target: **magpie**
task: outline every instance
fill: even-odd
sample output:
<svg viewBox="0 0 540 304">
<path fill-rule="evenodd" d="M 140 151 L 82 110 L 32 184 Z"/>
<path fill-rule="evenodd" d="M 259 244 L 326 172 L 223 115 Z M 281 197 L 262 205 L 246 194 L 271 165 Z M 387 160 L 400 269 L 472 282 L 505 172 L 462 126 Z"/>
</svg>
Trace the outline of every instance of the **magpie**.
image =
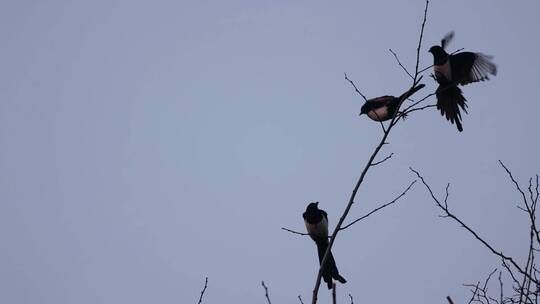
<svg viewBox="0 0 540 304">
<path fill-rule="evenodd" d="M 318 208 L 319 202 L 313 202 L 307 205 L 306 211 L 303 213 L 303 217 L 307 231 L 312 239 L 315 241 L 318 250 L 319 264 L 321 263 L 325 253 L 329 244 L 328 233 L 328 223 L 327 214 L 325 211 Z M 333 255 L 329 251 L 325 266 L 322 271 L 323 280 L 327 283 L 328 289 L 332 289 L 332 278 L 342 283 L 348 282 L 339 274 Z"/>
<path fill-rule="evenodd" d="M 439 85 L 436 91 L 437 105 L 437 109 L 454 125 L 454 121 L 459 132 L 463 131 L 461 120 L 461 115 L 460 108 L 467 114 L 467 109 L 466 101 L 458 85 L 464 85 L 489 79 L 489 74 L 496 75 L 497 71 L 496 65 L 491 61 L 492 57 L 481 53 L 467 52 L 461 52 L 454 54 L 448 54 L 445 50 L 445 48 L 453 38 L 454 33 L 450 32 L 441 41 L 441 45 L 432 46 L 428 51 L 433 54 L 434 62 L 434 77 Z"/>
<path fill-rule="evenodd" d="M 400 102 L 408 98 L 421 89 L 426 85 L 423 84 L 419 84 L 408 91 L 404 93 L 399 97 L 391 96 L 387 95 L 370 99 L 366 101 L 362 107 L 359 115 L 366 114 L 370 118 L 375 121 L 384 121 L 392 119 L 398 109 Z"/>
</svg>

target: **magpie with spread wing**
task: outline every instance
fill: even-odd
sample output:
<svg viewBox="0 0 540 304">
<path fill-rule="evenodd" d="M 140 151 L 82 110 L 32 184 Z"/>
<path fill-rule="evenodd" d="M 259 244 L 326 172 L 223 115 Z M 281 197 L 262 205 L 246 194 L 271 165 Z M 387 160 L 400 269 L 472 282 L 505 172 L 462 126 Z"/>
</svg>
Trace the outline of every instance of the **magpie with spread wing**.
<svg viewBox="0 0 540 304">
<path fill-rule="evenodd" d="M 434 76 L 439 85 L 436 91 L 437 103 L 437 108 L 452 124 L 455 123 L 459 132 L 463 131 L 461 120 L 461 116 L 460 107 L 463 112 L 467 113 L 466 108 L 467 108 L 466 101 L 458 85 L 464 85 L 489 79 L 489 74 L 496 75 L 497 71 L 496 65 L 491 61 L 492 57 L 481 53 L 467 52 L 461 52 L 454 54 L 448 54 L 445 50 L 445 48 L 453 38 L 454 33 L 450 32 L 441 41 L 441 46 L 436 45 L 431 47 L 428 51 L 434 56 Z"/>
<path fill-rule="evenodd" d="M 366 114 L 370 118 L 375 121 L 384 121 L 392 119 L 398 109 L 400 102 L 408 98 L 421 89 L 426 85 L 420 84 L 407 91 L 398 97 L 386 95 L 384 96 L 374 98 L 367 100 L 361 108 L 361 111 L 359 115 Z"/>
<path fill-rule="evenodd" d="M 307 206 L 306 210 L 303 214 L 303 218 L 306 226 L 307 231 L 310 236 L 316 243 L 318 251 L 319 263 L 321 263 L 329 244 L 328 233 L 328 223 L 327 214 L 325 211 L 318 208 L 318 202 L 312 202 Z M 329 251 L 325 266 L 322 271 L 323 280 L 327 283 L 328 289 L 332 289 L 332 278 L 342 283 L 346 283 L 347 282 L 339 273 L 332 253 Z"/>
</svg>

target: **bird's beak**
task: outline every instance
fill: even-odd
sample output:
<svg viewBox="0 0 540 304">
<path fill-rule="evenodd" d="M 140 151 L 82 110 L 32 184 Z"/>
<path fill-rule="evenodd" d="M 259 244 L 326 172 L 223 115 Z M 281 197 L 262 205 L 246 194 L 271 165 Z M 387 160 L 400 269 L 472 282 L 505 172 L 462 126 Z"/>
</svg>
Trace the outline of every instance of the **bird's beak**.
<svg viewBox="0 0 540 304">
<path fill-rule="evenodd" d="M 315 203 L 318 208 L 318 206 L 319 202 L 317 202 Z"/>
</svg>

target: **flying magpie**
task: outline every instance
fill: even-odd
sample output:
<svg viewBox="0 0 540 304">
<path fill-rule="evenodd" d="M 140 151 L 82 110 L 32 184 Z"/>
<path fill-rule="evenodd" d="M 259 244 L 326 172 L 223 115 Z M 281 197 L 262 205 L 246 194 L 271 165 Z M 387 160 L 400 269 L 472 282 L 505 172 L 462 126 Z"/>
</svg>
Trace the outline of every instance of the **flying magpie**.
<svg viewBox="0 0 540 304">
<path fill-rule="evenodd" d="M 458 85 L 464 85 L 489 79 L 488 74 L 496 75 L 497 71 L 496 65 L 491 61 L 492 57 L 481 53 L 467 52 L 461 52 L 454 54 L 448 54 L 445 50 L 445 48 L 453 38 L 454 33 L 450 32 L 441 41 L 441 46 L 436 45 L 431 47 L 428 51 L 434 56 L 434 77 L 439 84 L 439 86 L 436 91 L 437 103 L 437 109 L 453 124 L 455 121 L 458 131 L 462 131 L 460 107 L 467 114 L 465 99 Z"/>
<path fill-rule="evenodd" d="M 328 234 L 328 223 L 327 214 L 325 211 L 318 208 L 319 202 L 312 202 L 307 206 L 306 210 L 303 214 L 303 216 L 307 231 L 312 239 L 315 241 L 318 251 L 319 263 L 321 263 L 329 243 Z M 339 274 L 334 258 L 330 251 L 325 264 L 325 266 L 322 271 L 322 276 L 328 287 L 328 289 L 332 289 L 332 278 L 342 283 L 348 282 L 341 276 Z"/>
<path fill-rule="evenodd" d="M 408 91 L 404 93 L 399 97 L 391 96 L 387 95 L 370 99 L 366 101 L 362 107 L 359 115 L 366 114 L 370 118 L 375 121 L 385 121 L 393 118 L 395 114 L 398 109 L 400 102 L 408 98 L 421 89 L 426 85 L 422 84 L 419 84 Z"/>
</svg>

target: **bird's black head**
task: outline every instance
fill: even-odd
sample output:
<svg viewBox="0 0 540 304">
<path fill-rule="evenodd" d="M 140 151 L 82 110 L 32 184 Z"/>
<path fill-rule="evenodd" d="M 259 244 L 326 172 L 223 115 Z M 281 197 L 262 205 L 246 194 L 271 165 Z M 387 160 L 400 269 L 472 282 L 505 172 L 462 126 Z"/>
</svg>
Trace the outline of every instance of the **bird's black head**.
<svg viewBox="0 0 540 304">
<path fill-rule="evenodd" d="M 434 64 L 439 65 L 439 64 L 443 64 L 447 59 L 448 58 L 448 54 L 446 52 L 441 46 L 435 45 L 436 46 L 432 46 L 429 50 L 429 52 L 433 54 L 434 60 Z"/>
<path fill-rule="evenodd" d="M 368 107 L 367 103 L 365 103 L 361 108 L 361 113 L 360 111 L 359 115 L 367 114 L 369 110 Z"/>
<path fill-rule="evenodd" d="M 319 202 L 312 202 L 309 204 L 308 205 L 306 209 L 306 212 L 311 212 L 319 210 L 318 207 Z"/>
</svg>

